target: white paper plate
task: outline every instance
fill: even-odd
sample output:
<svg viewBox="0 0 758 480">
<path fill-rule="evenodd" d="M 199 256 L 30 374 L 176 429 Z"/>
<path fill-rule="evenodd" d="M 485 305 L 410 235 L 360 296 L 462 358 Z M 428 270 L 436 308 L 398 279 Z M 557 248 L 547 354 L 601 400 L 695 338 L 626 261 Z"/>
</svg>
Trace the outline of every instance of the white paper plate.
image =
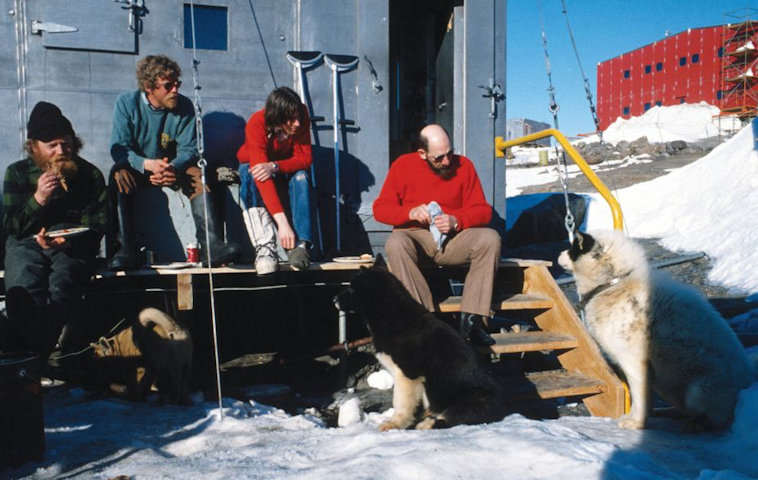
<svg viewBox="0 0 758 480">
<path fill-rule="evenodd" d="M 341 257 L 337 257 L 333 258 L 333 262 L 344 263 L 361 263 L 359 264 L 368 263 L 373 263 L 375 259 L 373 257 L 353 256 L 345 256 Z"/>
<path fill-rule="evenodd" d="M 170 270 L 187 268 L 200 266 L 198 263 L 188 262 L 173 262 L 169 264 L 156 264 L 150 265 L 150 268 L 155 269 L 166 269 Z"/>
<path fill-rule="evenodd" d="M 71 228 L 63 229 L 46 232 L 45 236 L 52 238 L 59 237 L 65 237 L 78 235 L 85 232 L 89 231 L 91 229 L 88 227 L 73 227 Z"/>
</svg>

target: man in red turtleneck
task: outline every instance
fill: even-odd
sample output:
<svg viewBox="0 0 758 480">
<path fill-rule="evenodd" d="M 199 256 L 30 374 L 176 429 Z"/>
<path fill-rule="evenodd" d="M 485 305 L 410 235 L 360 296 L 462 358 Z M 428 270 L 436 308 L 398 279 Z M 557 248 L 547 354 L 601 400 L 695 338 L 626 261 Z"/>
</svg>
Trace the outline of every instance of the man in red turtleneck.
<svg viewBox="0 0 758 480">
<path fill-rule="evenodd" d="M 458 265 L 471 263 L 464 285 L 459 330 L 466 339 L 478 345 L 491 345 L 495 342 L 484 330 L 490 315 L 493 283 L 498 264 L 501 240 L 499 234 L 487 226 L 492 216 L 492 208 L 487 202 L 472 162 L 464 156 L 454 154 L 447 132 L 440 125 L 429 125 L 419 132 L 420 147 L 417 151 L 400 156 L 392 164 L 380 193 L 373 205 L 375 220 L 394 226 L 385 246 L 390 270 L 399 278 L 414 298 L 432 312 L 435 308 L 430 289 L 419 268 L 419 263 L 430 262 L 439 265 Z"/>
</svg>

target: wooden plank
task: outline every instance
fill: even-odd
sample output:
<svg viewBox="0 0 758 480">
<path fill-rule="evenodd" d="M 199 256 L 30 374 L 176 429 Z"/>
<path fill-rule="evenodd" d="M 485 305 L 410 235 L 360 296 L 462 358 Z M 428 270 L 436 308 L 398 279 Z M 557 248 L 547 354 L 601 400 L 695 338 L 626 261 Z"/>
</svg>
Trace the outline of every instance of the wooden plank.
<svg viewBox="0 0 758 480">
<path fill-rule="evenodd" d="M 506 386 L 508 397 L 512 400 L 523 400 L 546 399 L 595 395 L 606 391 L 606 386 L 602 381 L 574 372 L 569 372 L 561 370 L 537 372 L 526 375 L 523 379 L 517 378 Z"/>
<path fill-rule="evenodd" d="M 528 294 L 519 293 L 515 294 L 502 294 L 493 299 L 492 309 L 498 311 L 536 309 L 550 309 L 554 304 L 552 299 L 543 295 L 527 293 Z M 462 296 L 452 296 L 442 300 L 439 304 L 439 312 L 460 312 Z"/>
<path fill-rule="evenodd" d="M 499 354 L 516 353 L 531 351 L 558 350 L 575 348 L 578 344 L 577 340 L 571 336 L 556 332 L 534 331 L 529 332 L 492 334 L 492 337 L 496 340 L 496 344 L 483 350 Z"/>
<path fill-rule="evenodd" d="M 179 275 L 184 273 L 197 274 L 208 274 L 208 268 L 202 267 L 172 268 L 161 268 L 155 265 L 155 268 L 146 268 L 124 272 L 110 272 L 106 270 L 98 271 L 93 278 L 105 278 L 129 276 Z M 309 270 L 357 270 L 362 266 L 372 266 L 374 262 L 362 263 L 346 263 L 330 261 L 328 262 L 312 262 Z M 552 262 L 541 260 L 504 258 L 499 261 L 499 268 L 524 268 L 534 266 L 551 266 Z M 250 263 L 220 267 L 210 268 L 212 274 L 255 273 L 254 267 Z M 279 269 L 284 272 L 297 272 L 287 263 L 281 263 Z M 459 267 L 448 267 L 438 266 L 433 268 L 442 269 Z"/>
<path fill-rule="evenodd" d="M 192 278 L 191 274 L 185 273 L 177 275 L 177 306 L 179 310 L 193 310 L 193 293 Z"/>
</svg>

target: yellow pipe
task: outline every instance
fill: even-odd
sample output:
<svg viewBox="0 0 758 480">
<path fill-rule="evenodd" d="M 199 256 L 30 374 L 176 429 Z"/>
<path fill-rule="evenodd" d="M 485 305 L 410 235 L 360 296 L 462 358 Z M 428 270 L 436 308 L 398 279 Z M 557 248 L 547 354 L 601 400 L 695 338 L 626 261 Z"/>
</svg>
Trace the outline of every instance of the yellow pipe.
<svg viewBox="0 0 758 480">
<path fill-rule="evenodd" d="M 495 143 L 496 155 L 500 157 L 504 156 L 503 152 L 507 148 L 545 138 L 550 136 L 554 136 L 574 162 L 588 179 L 609 205 L 611 209 L 613 220 L 613 228 L 617 230 L 623 230 L 623 218 L 621 209 L 619 203 L 606 186 L 561 132 L 555 129 L 548 129 L 508 141 L 504 141 L 502 137 L 495 137 Z"/>
</svg>

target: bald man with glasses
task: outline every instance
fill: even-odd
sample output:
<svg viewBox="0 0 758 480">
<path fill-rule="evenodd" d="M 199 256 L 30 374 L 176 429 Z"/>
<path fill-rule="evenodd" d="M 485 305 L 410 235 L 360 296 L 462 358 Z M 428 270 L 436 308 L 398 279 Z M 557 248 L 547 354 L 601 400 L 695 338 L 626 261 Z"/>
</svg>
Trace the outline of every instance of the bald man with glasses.
<svg viewBox="0 0 758 480">
<path fill-rule="evenodd" d="M 133 195 L 136 190 L 154 187 L 166 187 L 181 191 L 189 198 L 198 242 L 201 247 L 200 257 L 205 260 L 207 251 L 203 202 L 208 202 L 208 212 L 215 212 L 209 189 L 202 184 L 201 171 L 197 165 L 198 155 L 194 107 L 191 100 L 179 93 L 181 70 L 175 61 L 163 55 L 150 55 L 138 61 L 136 74 L 139 90 L 121 94 L 116 101 L 111 142 L 111 155 L 115 163 L 110 175 L 109 199 L 116 228 L 110 236 L 119 246 L 110 258 L 108 268 L 113 271 L 134 269 L 139 267 L 134 240 Z M 234 262 L 240 258 L 242 251 L 238 245 L 224 243 L 221 223 L 211 213 L 207 221 L 212 261 L 216 265 Z"/>
<path fill-rule="evenodd" d="M 373 206 L 374 219 L 394 227 L 385 245 L 390 269 L 400 280 L 417 301 L 433 312 L 435 308 L 431 292 L 419 266 L 426 263 L 449 266 L 471 264 L 464 285 L 459 328 L 461 335 L 475 345 L 491 345 L 495 343 L 486 331 L 487 322 L 490 316 L 493 284 L 498 265 L 501 242 L 499 234 L 487 226 L 492 218 L 492 208 L 487 202 L 473 164 L 466 156 L 455 155 L 447 132 L 440 125 L 430 125 L 421 130 L 419 140 L 420 147 L 417 151 L 400 156 L 392 163 L 381 191 Z"/>
</svg>

